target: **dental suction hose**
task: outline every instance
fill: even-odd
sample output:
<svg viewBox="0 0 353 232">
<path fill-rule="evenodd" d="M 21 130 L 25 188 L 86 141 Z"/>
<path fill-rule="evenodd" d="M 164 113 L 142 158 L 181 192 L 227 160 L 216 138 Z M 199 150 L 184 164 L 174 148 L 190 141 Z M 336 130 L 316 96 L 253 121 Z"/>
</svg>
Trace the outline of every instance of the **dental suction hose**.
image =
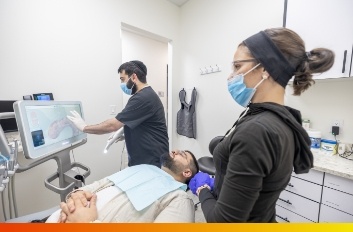
<svg viewBox="0 0 353 232">
<path fill-rule="evenodd" d="M 124 138 L 124 129 L 123 127 L 121 128 L 112 134 L 107 141 L 107 143 L 105 147 L 103 152 L 106 154 L 108 151 L 108 150 L 112 144 L 117 142 L 120 141 L 124 140 L 125 136 Z"/>
</svg>

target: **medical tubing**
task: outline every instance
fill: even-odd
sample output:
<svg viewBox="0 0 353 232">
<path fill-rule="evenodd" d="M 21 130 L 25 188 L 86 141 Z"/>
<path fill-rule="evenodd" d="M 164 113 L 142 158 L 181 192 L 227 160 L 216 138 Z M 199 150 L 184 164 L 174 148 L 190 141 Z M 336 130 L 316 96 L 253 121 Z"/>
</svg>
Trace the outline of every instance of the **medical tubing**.
<svg viewBox="0 0 353 232">
<path fill-rule="evenodd" d="M 13 205 L 15 216 L 16 219 L 18 217 L 18 213 L 17 204 L 15 192 L 15 183 L 14 178 L 15 180 L 15 175 L 13 175 L 10 181 L 11 181 L 12 196 L 13 204 Z"/>
<path fill-rule="evenodd" d="M 123 160 L 125 161 L 124 157 L 124 153 L 126 142 L 124 142 L 123 147 L 121 154 L 121 159 L 120 170 L 118 171 L 121 171 L 122 170 Z"/>
<path fill-rule="evenodd" d="M 2 204 L 4 219 L 4 221 L 7 221 L 6 210 L 5 208 L 4 195 L 2 190 L 1 195 Z"/>
<path fill-rule="evenodd" d="M 9 205 L 8 204 L 9 212 L 9 218 L 12 219 L 13 217 L 12 203 L 11 196 L 11 189 L 9 185 L 8 188 L 8 194 L 7 194 Z M 10 179 L 11 181 L 11 177 L 9 177 Z M 10 186 L 10 182 L 9 180 L 9 184 Z"/>
</svg>

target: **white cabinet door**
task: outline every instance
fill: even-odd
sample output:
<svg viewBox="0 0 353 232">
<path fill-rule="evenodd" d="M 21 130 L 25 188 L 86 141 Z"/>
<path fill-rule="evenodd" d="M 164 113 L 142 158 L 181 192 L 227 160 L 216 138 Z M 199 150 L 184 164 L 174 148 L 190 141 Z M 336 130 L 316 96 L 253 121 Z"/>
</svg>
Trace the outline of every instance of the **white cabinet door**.
<svg viewBox="0 0 353 232">
<path fill-rule="evenodd" d="M 302 196 L 310 199 L 319 203 L 321 202 L 321 200 L 322 186 L 317 184 L 312 183 L 298 178 L 292 176 L 292 177 L 286 188 L 286 190 Z"/>
<path fill-rule="evenodd" d="M 348 214 L 332 208 L 324 205 L 321 205 L 320 216 L 319 222 L 321 223 L 324 222 L 330 223 L 345 222 L 353 222 L 353 215 Z"/>
<path fill-rule="evenodd" d="M 319 214 L 319 203 L 313 201 L 295 194 L 289 192 L 285 190 L 280 194 L 279 200 L 277 201 L 277 205 L 281 206 L 312 221 L 314 222 L 318 222 Z"/>
<path fill-rule="evenodd" d="M 329 48 L 335 52 L 335 59 L 334 66 L 328 71 L 321 75 L 315 76 L 315 79 L 335 78 L 342 77 L 348 77 L 350 69 L 352 52 L 353 38 L 353 0 L 288 0 L 286 23 L 286 27 L 295 31 L 301 36 L 305 43 L 307 52 L 314 48 L 321 47 Z"/>
<path fill-rule="evenodd" d="M 312 169 L 310 169 L 309 173 L 299 174 L 295 174 L 295 172 L 292 173 L 292 176 L 305 180 L 321 185 L 323 185 L 324 174 L 323 172 Z"/>
<path fill-rule="evenodd" d="M 325 175 L 324 186 L 338 190 L 349 194 L 353 195 L 353 180 L 337 176 L 326 173 Z"/>
<path fill-rule="evenodd" d="M 323 189 L 322 200 L 322 204 L 332 207 L 350 214 L 353 214 L 353 195 L 347 194 L 330 188 L 324 187 Z"/>
<path fill-rule="evenodd" d="M 293 223 L 293 222 L 297 223 L 301 222 L 308 223 L 313 223 L 313 222 L 305 218 L 282 207 L 278 205 L 276 205 L 276 221 L 278 222 L 289 223 Z"/>
</svg>

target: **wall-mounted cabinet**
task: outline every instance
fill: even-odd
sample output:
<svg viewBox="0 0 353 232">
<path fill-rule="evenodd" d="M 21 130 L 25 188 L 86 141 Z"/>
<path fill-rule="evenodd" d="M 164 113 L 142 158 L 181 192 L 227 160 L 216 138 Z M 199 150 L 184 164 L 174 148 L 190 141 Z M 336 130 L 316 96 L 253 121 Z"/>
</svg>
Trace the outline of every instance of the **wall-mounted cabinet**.
<svg viewBox="0 0 353 232">
<path fill-rule="evenodd" d="M 287 0 L 287 4 L 286 27 L 295 31 L 302 37 L 306 45 L 307 52 L 314 48 L 321 47 L 329 48 L 335 52 L 335 61 L 333 67 L 328 71 L 313 78 L 318 79 L 348 77 L 353 75 L 352 66 L 353 34 L 353 15 L 352 11 L 353 7 L 353 0 Z"/>
</svg>

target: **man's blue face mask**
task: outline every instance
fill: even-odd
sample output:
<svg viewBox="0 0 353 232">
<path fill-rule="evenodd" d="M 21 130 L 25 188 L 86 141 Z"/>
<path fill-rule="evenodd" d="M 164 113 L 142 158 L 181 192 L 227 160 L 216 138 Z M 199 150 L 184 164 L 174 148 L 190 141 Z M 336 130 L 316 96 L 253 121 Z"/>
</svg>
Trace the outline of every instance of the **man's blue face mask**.
<svg viewBox="0 0 353 232">
<path fill-rule="evenodd" d="M 251 69 L 244 74 L 237 74 L 232 77 L 232 78 L 228 79 L 228 90 L 234 100 L 240 105 L 244 107 L 248 107 L 247 106 L 250 102 L 256 91 L 256 89 L 262 82 L 262 81 L 266 79 L 264 78 L 253 88 L 247 88 L 244 82 L 244 76 L 251 72 L 252 71 L 260 65 L 260 63 L 259 63 Z"/>
<path fill-rule="evenodd" d="M 130 87 L 132 88 L 129 88 L 127 87 L 127 83 L 130 79 L 131 81 L 131 76 L 128 81 L 125 83 L 125 82 L 120 84 L 120 86 L 123 92 L 128 95 L 132 95 L 132 89 L 134 87 L 135 83 Z"/>
</svg>

